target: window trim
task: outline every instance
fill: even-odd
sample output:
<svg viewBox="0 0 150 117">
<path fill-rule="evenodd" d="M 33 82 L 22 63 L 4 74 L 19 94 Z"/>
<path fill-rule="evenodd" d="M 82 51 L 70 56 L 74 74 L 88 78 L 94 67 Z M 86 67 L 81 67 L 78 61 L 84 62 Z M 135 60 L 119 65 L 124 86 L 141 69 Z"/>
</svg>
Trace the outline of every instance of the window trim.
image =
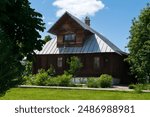
<svg viewBox="0 0 150 117">
<path fill-rule="evenodd" d="M 63 37 L 63 41 L 66 42 L 75 42 L 76 40 L 76 34 L 74 33 L 66 33 L 68 34 L 64 34 Z M 74 35 L 74 39 L 67 40 L 66 41 L 65 36 L 71 36 Z"/>
<path fill-rule="evenodd" d="M 63 57 L 58 57 L 57 60 L 57 66 L 58 68 L 62 68 L 63 66 Z"/>
<path fill-rule="evenodd" d="M 100 67 L 100 57 L 94 57 L 94 59 L 93 63 L 94 69 L 99 69 Z"/>
</svg>

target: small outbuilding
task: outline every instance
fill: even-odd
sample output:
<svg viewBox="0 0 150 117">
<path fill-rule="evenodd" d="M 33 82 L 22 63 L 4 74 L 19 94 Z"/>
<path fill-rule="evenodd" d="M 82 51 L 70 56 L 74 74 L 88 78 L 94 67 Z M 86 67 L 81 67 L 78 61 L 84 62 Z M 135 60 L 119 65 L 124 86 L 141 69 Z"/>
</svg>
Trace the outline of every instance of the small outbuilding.
<svg viewBox="0 0 150 117">
<path fill-rule="evenodd" d="M 63 74 L 64 70 L 67 70 L 69 66 L 68 67 L 67 61 L 70 57 L 75 56 L 79 57 L 83 65 L 83 66 L 78 75 L 80 77 L 100 76 L 102 74 L 107 74 L 112 75 L 115 80 L 116 78 L 116 81 L 120 81 L 120 83 L 127 83 L 128 81 L 128 64 L 123 60 L 127 57 L 127 53 L 126 53 L 122 51 L 104 36 L 96 31 L 90 27 L 90 20 L 87 16 L 85 19 L 85 22 L 80 21 L 79 19 L 67 12 L 49 29 L 49 31 L 48 32 L 52 34 L 56 35 L 56 38 L 51 40 L 45 44 L 42 50 L 40 51 L 36 51 L 35 61 L 33 65 L 33 73 L 37 73 L 38 69 L 47 69 L 51 66 L 53 66 L 57 74 Z"/>
</svg>

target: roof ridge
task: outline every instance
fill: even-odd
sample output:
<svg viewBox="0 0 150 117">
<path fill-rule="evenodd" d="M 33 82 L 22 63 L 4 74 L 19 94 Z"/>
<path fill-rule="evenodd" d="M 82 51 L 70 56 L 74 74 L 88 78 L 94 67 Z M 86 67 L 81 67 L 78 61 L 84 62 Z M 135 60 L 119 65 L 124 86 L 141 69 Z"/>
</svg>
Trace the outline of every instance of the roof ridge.
<svg viewBox="0 0 150 117">
<path fill-rule="evenodd" d="M 77 21 L 77 23 L 78 23 L 83 27 L 87 30 L 93 33 L 97 34 L 97 36 L 98 36 L 107 44 L 116 52 L 122 54 L 127 54 L 120 49 L 108 39 L 104 36 L 98 32 L 96 31 L 92 28 L 83 22 L 79 19 L 68 12 L 65 12 L 73 18 L 73 19 Z M 84 26 L 85 26 L 86 27 L 84 27 Z"/>
<path fill-rule="evenodd" d="M 54 27 L 57 22 L 65 15 L 67 14 L 69 16 L 75 21 L 84 29 L 94 34 L 95 34 L 102 40 L 113 50 L 115 50 L 113 51 L 119 54 L 128 54 L 124 52 L 120 49 L 108 39 L 104 36 L 98 32 L 96 31 L 92 28 L 83 22 L 78 18 L 73 15 L 67 11 L 56 21 L 56 23 L 51 27 Z"/>
</svg>

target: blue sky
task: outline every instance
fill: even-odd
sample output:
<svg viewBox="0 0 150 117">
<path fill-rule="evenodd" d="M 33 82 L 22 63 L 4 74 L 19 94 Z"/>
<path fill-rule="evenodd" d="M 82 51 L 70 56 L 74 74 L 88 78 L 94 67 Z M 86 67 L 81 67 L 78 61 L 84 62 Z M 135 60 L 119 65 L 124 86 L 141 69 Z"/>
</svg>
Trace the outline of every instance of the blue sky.
<svg viewBox="0 0 150 117">
<path fill-rule="evenodd" d="M 125 48 L 128 42 L 129 33 L 130 27 L 132 23 L 132 19 L 140 14 L 141 9 L 143 9 L 149 1 L 150 0 L 29 0 L 31 3 L 31 7 L 35 9 L 43 15 L 43 21 L 44 19 L 46 29 L 45 32 L 41 33 L 42 37 L 46 35 L 48 35 L 47 31 L 58 19 L 66 10 L 76 16 L 82 20 L 83 20 L 85 16 L 89 16 L 91 20 L 91 27 L 102 34 L 106 37 L 123 51 L 127 51 Z"/>
</svg>

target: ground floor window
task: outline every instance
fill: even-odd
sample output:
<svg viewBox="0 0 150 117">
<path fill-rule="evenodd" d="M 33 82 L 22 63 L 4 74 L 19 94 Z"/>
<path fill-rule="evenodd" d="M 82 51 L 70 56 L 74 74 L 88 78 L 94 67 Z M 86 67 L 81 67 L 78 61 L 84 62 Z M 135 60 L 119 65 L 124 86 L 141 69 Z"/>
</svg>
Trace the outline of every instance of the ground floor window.
<svg viewBox="0 0 150 117">
<path fill-rule="evenodd" d="M 59 68 L 62 67 L 63 63 L 63 58 L 62 57 L 58 57 L 57 60 L 57 65 Z"/>
<path fill-rule="evenodd" d="M 100 67 L 100 58 L 98 57 L 94 57 L 94 68 L 97 69 Z"/>
</svg>

